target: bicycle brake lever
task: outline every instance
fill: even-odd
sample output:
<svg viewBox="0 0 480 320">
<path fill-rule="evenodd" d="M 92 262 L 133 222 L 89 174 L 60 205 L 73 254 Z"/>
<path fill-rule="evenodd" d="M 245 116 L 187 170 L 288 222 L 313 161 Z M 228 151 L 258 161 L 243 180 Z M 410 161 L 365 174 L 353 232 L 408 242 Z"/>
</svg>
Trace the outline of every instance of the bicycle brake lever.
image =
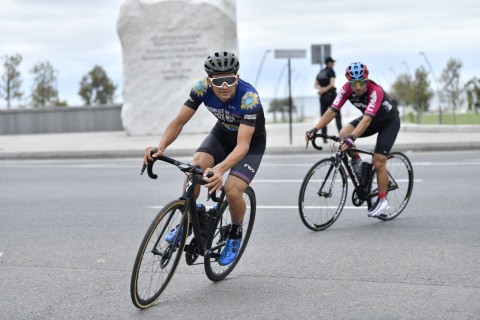
<svg viewBox="0 0 480 320">
<path fill-rule="evenodd" d="M 210 201 L 211 199 L 216 202 L 218 202 L 216 195 L 216 192 L 214 192 L 212 196 L 210 193 L 210 189 L 209 187 L 207 194 L 207 201 Z M 207 178 L 209 178 L 213 177 L 214 174 L 213 171 L 211 171 L 207 173 Z"/>
<path fill-rule="evenodd" d="M 144 175 L 143 174 L 147 167 L 148 166 L 144 164 L 142 167 L 140 175 Z"/>
</svg>

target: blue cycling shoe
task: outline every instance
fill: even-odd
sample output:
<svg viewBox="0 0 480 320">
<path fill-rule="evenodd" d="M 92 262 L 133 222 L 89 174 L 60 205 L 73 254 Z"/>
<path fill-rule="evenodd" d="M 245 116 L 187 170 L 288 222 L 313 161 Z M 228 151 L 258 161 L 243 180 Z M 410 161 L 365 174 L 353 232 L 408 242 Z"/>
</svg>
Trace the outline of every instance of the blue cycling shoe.
<svg viewBox="0 0 480 320">
<path fill-rule="evenodd" d="M 179 229 L 179 225 L 178 225 L 168 233 L 164 238 L 167 243 L 172 244 Z M 180 228 L 180 233 L 178 237 L 177 238 L 176 245 L 180 245 L 179 244 L 182 236 L 183 228 L 184 227 Z M 189 233 L 187 234 L 191 235 L 193 229 L 189 228 Z"/>
<path fill-rule="evenodd" d="M 238 253 L 242 239 L 227 239 L 227 241 L 222 251 L 218 260 L 218 264 L 222 266 L 225 266 L 229 264 L 233 261 L 234 261 L 238 254 Z"/>
</svg>

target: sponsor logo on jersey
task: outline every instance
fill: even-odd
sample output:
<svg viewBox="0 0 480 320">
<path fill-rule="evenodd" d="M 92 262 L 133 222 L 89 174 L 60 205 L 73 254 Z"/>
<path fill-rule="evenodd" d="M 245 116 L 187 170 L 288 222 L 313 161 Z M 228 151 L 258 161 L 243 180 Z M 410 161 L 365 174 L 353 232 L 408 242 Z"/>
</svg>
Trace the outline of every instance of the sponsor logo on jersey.
<svg viewBox="0 0 480 320">
<path fill-rule="evenodd" d="M 339 90 L 335 99 L 333 103 L 334 106 L 338 105 L 346 92 L 345 88 L 342 86 Z"/>
<path fill-rule="evenodd" d="M 376 91 L 372 91 L 372 93 L 370 95 L 370 100 L 366 111 L 370 112 L 368 113 L 373 113 L 374 111 L 375 106 L 377 99 L 377 95 Z"/>
<path fill-rule="evenodd" d="M 248 164 L 244 164 L 244 168 L 245 167 L 253 173 L 255 173 L 255 169 L 253 168 Z"/>
<path fill-rule="evenodd" d="M 390 105 L 390 102 L 386 101 L 385 100 L 382 104 L 385 110 L 390 111 L 391 111 L 393 107 L 391 103 Z"/>
<path fill-rule="evenodd" d="M 223 125 L 230 131 L 237 132 L 239 128 L 237 125 L 229 124 L 231 123 L 222 122 Z"/>
<path fill-rule="evenodd" d="M 253 92 L 248 92 L 242 97 L 241 102 L 241 109 L 244 110 L 246 109 L 249 110 L 253 109 L 259 102 L 259 98 L 257 94 Z"/>
<path fill-rule="evenodd" d="M 363 103 L 359 102 L 356 102 L 352 104 L 358 109 L 361 109 L 362 110 L 366 109 L 367 106 Z"/>
<path fill-rule="evenodd" d="M 205 79 L 201 79 L 203 80 L 198 80 L 194 85 L 192 90 L 199 96 L 202 97 L 205 93 L 206 92 L 208 87 L 207 84 L 207 80 Z"/>
</svg>

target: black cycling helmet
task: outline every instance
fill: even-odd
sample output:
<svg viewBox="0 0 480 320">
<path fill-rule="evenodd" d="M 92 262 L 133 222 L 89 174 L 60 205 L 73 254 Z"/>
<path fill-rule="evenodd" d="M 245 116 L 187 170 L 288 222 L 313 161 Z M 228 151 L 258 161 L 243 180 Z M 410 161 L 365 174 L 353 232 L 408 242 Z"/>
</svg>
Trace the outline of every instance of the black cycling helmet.
<svg viewBox="0 0 480 320">
<path fill-rule="evenodd" d="M 235 54 L 231 52 L 224 51 L 220 51 L 211 54 L 207 57 L 205 61 L 204 68 L 206 72 L 209 76 L 213 75 L 215 73 L 232 73 L 237 74 L 239 67 L 239 61 Z"/>
</svg>

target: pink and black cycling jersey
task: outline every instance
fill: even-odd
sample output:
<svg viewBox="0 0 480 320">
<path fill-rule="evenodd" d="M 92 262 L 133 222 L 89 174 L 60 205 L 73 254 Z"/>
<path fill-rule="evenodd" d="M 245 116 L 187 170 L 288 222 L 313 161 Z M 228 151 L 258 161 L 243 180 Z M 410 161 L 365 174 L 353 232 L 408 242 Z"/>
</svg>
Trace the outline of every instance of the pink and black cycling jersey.
<svg viewBox="0 0 480 320">
<path fill-rule="evenodd" d="M 359 96 L 354 93 L 348 82 L 346 83 L 338 90 L 337 95 L 331 107 L 333 111 L 338 112 L 346 102 L 348 100 L 358 109 L 364 114 L 372 118 L 372 124 L 378 124 L 384 122 L 388 122 L 399 114 L 396 101 L 393 98 L 386 94 L 382 87 L 371 80 L 367 80 L 367 89 L 365 93 Z"/>
</svg>

